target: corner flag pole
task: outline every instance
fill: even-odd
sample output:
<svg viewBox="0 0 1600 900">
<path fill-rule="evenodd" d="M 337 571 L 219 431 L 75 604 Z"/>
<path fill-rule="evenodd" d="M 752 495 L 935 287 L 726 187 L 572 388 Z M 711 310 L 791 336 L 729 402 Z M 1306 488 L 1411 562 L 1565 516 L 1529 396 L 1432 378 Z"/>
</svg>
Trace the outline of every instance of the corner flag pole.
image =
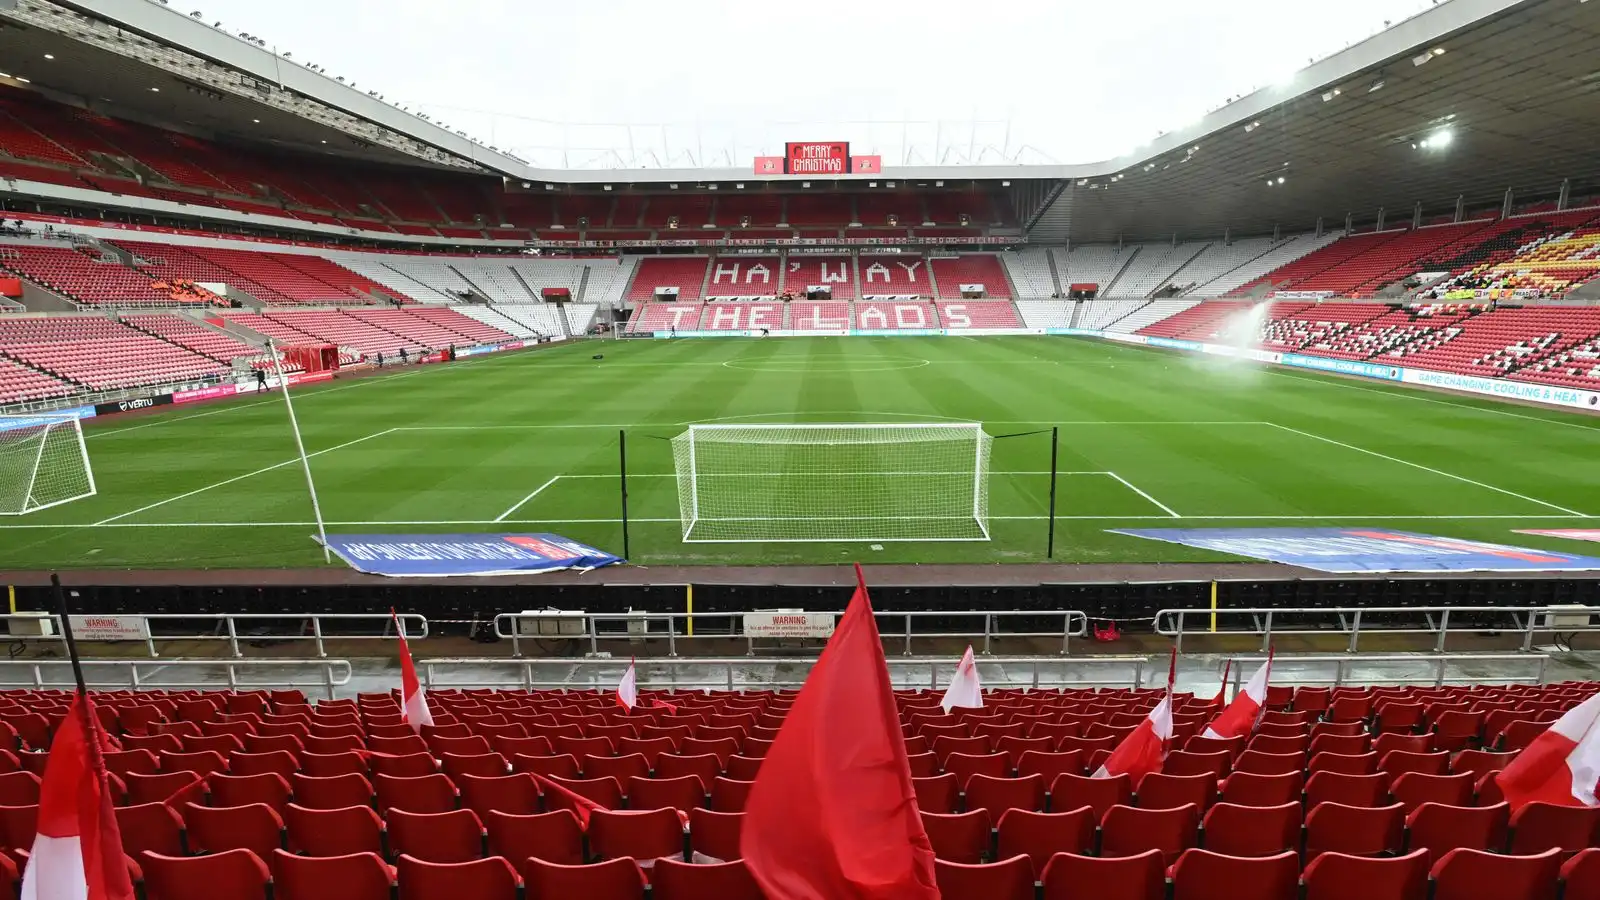
<svg viewBox="0 0 1600 900">
<path fill-rule="evenodd" d="M 274 365 L 305 476 L 318 531 L 318 537 L 324 551 L 325 562 L 331 562 L 331 553 L 328 544 L 325 526 L 313 477 L 290 395 L 288 380 L 283 370 L 281 356 L 270 337 L 266 342 L 266 346 Z"/>
<path fill-rule="evenodd" d="M 62 631 L 67 647 L 75 679 L 77 692 L 81 695 L 86 692 L 86 682 L 70 619 L 64 590 L 58 573 L 52 573 L 51 580 L 53 595 Z"/>
<path fill-rule="evenodd" d="M 1047 559 L 1053 559 L 1054 539 L 1055 535 L 1058 471 L 1058 426 L 1053 426 L 1051 430 L 1051 454 L 1048 519 Z"/>
<path fill-rule="evenodd" d="M 629 535 L 626 441 L 625 431 L 619 428 L 619 472 L 620 504 L 623 558 L 627 559 L 631 558 Z"/>
</svg>

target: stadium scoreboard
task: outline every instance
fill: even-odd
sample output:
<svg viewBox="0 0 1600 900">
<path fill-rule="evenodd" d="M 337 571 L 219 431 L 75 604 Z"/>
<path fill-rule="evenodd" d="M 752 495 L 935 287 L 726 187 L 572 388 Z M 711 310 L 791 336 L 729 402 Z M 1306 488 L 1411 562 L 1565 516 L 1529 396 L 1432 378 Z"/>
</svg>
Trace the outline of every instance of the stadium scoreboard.
<svg viewBox="0 0 1600 900">
<path fill-rule="evenodd" d="M 849 144 L 845 142 L 786 142 L 785 174 L 798 175 L 841 175 L 850 172 Z"/>
</svg>

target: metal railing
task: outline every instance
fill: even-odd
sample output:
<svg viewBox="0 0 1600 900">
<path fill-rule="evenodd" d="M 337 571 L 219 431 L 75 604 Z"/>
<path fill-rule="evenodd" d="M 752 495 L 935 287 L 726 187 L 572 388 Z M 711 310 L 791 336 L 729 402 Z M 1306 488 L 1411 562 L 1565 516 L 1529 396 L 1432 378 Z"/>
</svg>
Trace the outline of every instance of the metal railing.
<svg viewBox="0 0 1600 900">
<path fill-rule="evenodd" d="M 334 699 L 338 688 L 349 684 L 353 672 L 349 660 L 318 658 L 314 659 L 187 659 L 180 664 L 156 663 L 144 660 L 81 659 L 87 688 L 102 690 L 192 688 L 237 690 L 272 689 L 314 689 L 323 691 L 329 699 Z M 67 660 L 51 661 L 0 660 L 0 684 L 7 688 L 70 689 L 76 684 L 71 663 Z M 314 673 L 312 677 L 297 677 L 296 672 L 307 671 Z M 254 679 L 248 673 L 270 673 Z"/>
<path fill-rule="evenodd" d="M 78 643 L 142 641 L 150 659 L 162 658 L 157 644 L 169 642 L 225 642 L 233 659 L 245 659 L 245 644 L 311 642 L 318 658 L 327 658 L 326 641 L 393 640 L 397 636 L 391 615 L 362 613 L 340 614 L 172 614 L 102 616 L 73 614 L 74 622 L 84 619 L 139 620 L 142 637 L 96 637 L 81 626 L 74 629 Z M 64 643 L 59 614 L 0 614 L 12 641 Z M 427 638 L 429 631 L 427 618 L 419 614 L 399 614 L 408 638 Z M 18 624 L 33 628 L 46 621 L 50 623 L 51 634 L 18 633 Z M 197 623 L 213 623 L 209 631 L 196 629 Z"/>
<path fill-rule="evenodd" d="M 1543 654 L 1422 653 L 1417 654 L 1327 655 L 1282 655 L 1274 659 L 1274 677 L 1295 685 L 1339 687 L 1353 680 L 1363 684 L 1416 685 L 1479 684 L 1485 681 L 1544 683 L 1551 657 Z M 1232 688 L 1231 695 L 1237 695 L 1246 679 L 1255 672 L 1265 656 L 1221 656 L 1216 661 L 1219 668 L 1230 661 L 1232 666 L 1228 684 Z M 1449 671 L 1451 666 L 1462 668 L 1486 663 L 1503 664 L 1512 663 L 1531 665 L 1532 673 L 1526 676 L 1496 673 L 1493 677 L 1461 671 L 1453 676 Z M 1422 670 L 1422 674 L 1414 676 L 1404 673 L 1365 672 L 1353 678 L 1355 667 L 1369 668 L 1386 665 Z M 1307 676 L 1299 671 L 1302 666 L 1332 668 L 1331 678 Z M 1280 667 L 1293 670 L 1293 674 L 1280 674 Z"/>
<path fill-rule="evenodd" d="M 1438 607 L 1232 608 L 1214 609 L 1168 609 L 1157 611 L 1153 625 L 1156 633 L 1171 638 L 1181 654 L 1186 637 L 1259 635 L 1264 653 L 1276 637 L 1348 635 L 1347 653 L 1357 653 L 1363 636 L 1382 635 L 1432 636 L 1436 653 L 1443 653 L 1450 635 L 1509 633 L 1521 635 L 1521 651 L 1532 652 L 1535 634 L 1569 634 L 1600 631 L 1594 617 L 1600 614 L 1600 607 L 1571 606 L 1515 607 Z"/>
<path fill-rule="evenodd" d="M 744 612 L 690 613 L 583 613 L 583 632 L 570 634 L 522 634 L 518 623 L 551 622 L 555 611 L 498 614 L 494 620 L 495 636 L 512 641 L 513 657 L 523 658 L 521 643 L 526 641 L 587 640 L 590 655 L 598 655 L 601 640 L 666 641 L 668 657 L 677 657 L 679 642 L 744 640 L 747 656 L 756 656 L 756 642 L 775 639 L 745 634 L 742 630 Z M 978 653 L 990 656 L 995 640 L 1030 639 L 1060 641 L 1059 656 L 1069 655 L 1071 639 L 1087 635 L 1088 616 L 1080 611 L 963 610 L 959 611 L 875 611 L 882 639 L 902 641 L 902 656 L 912 656 L 914 639 L 970 639 Z M 916 630 L 914 623 L 935 619 L 971 619 L 982 623 L 976 628 L 962 631 Z M 1050 620 L 1060 621 L 1060 628 L 1046 631 L 1005 630 L 1002 623 L 1019 619 L 1035 622 Z M 843 611 L 807 611 L 839 616 Z"/>
<path fill-rule="evenodd" d="M 592 660 L 507 658 L 445 658 L 417 661 L 421 681 L 426 688 L 551 690 L 574 689 L 613 689 L 629 662 L 621 659 Z M 746 657 L 716 658 L 670 657 L 636 662 L 639 688 L 661 690 L 722 690 L 800 688 L 816 658 L 753 660 Z M 1050 689 L 1061 687 L 1135 687 L 1142 683 L 1150 661 L 1144 656 L 1105 656 L 1097 657 L 989 657 L 978 662 L 991 687 Z M 955 670 L 954 660 L 948 657 L 905 659 L 888 658 L 891 681 L 898 687 L 938 689 Z M 494 671 L 506 672 L 505 677 L 491 677 Z M 1005 678 L 992 677 L 1003 671 Z"/>
</svg>

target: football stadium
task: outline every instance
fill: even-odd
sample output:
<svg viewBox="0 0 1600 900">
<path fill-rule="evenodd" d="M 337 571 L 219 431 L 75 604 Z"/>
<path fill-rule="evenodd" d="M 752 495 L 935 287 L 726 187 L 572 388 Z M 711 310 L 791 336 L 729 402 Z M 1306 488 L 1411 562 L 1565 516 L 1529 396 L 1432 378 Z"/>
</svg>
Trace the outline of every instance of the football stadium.
<svg viewBox="0 0 1600 900">
<path fill-rule="evenodd" d="M 215 0 L 211 14 L 154 0 L 0 0 L 0 568 L 9 656 L 0 662 L 0 899 L 41 900 L 644 900 L 1589 900 L 1600 892 L 1600 247 L 1600 4 L 1578 0 L 1360 0 L 1338 10 L 1149 3 L 1149 22 L 1071 3 L 1028 13 L 1067 69 L 1021 58 L 1003 82 L 975 82 L 1021 32 L 980 15 L 958 49 L 934 9 L 869 8 L 838 42 L 860 68 L 713 78 L 696 60 L 751 49 L 767 27 L 808 48 L 834 25 L 772 10 L 545 9 L 537 55 L 492 3 L 256 7 Z M 926 82 L 882 65 L 882 24 L 933 54 Z"/>
</svg>

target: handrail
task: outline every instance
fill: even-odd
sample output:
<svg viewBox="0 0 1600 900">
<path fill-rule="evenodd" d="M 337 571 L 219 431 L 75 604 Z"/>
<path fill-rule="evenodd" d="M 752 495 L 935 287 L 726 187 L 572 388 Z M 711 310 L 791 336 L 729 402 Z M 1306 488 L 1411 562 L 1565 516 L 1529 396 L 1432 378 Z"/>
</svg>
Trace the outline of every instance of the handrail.
<svg viewBox="0 0 1600 900">
<path fill-rule="evenodd" d="M 881 625 L 898 623 L 899 628 L 880 627 L 881 637 L 903 641 L 902 656 L 912 656 L 913 639 L 969 639 L 982 645 L 974 649 L 984 656 L 990 655 L 995 639 L 1057 639 L 1062 643 L 1058 655 L 1068 656 L 1071 639 L 1087 635 L 1088 616 L 1077 610 L 1026 611 L 1020 610 L 925 610 L 921 611 L 874 611 L 874 617 Z M 588 640 L 590 656 L 599 655 L 599 640 L 624 639 L 647 641 L 666 640 L 668 657 L 678 657 L 678 642 L 702 640 L 745 640 L 747 656 L 755 656 L 755 641 L 767 639 L 742 633 L 742 618 L 750 611 L 697 613 L 677 612 L 583 613 L 584 627 L 582 633 L 567 635 L 523 635 L 515 623 L 536 620 L 554 614 L 555 610 L 499 614 L 494 619 L 495 636 L 512 641 L 514 657 L 523 658 L 521 642 L 529 640 Z M 981 630 L 957 631 L 918 631 L 912 625 L 919 619 L 982 619 Z M 1061 629 L 1048 631 L 1003 631 L 997 627 L 1004 619 L 1060 619 Z M 843 615 L 840 610 L 807 610 L 812 614 Z M 727 624 L 706 634 L 705 622 Z M 621 629 L 607 630 L 602 627 L 608 623 L 621 623 Z M 695 633 L 689 633 L 688 623 L 695 623 Z M 643 623 L 642 631 L 629 626 Z M 665 627 L 656 631 L 656 623 Z"/>
<path fill-rule="evenodd" d="M 1477 684 L 1485 680 L 1483 674 L 1451 676 L 1446 671 L 1451 664 L 1498 663 L 1534 663 L 1534 675 L 1526 677 L 1496 674 L 1493 681 L 1530 681 L 1534 684 L 1544 684 L 1551 657 L 1545 654 L 1517 653 L 1419 653 L 1415 654 L 1333 655 L 1283 655 L 1274 659 L 1274 675 L 1279 666 L 1332 665 L 1334 672 L 1332 678 L 1310 678 L 1297 673 L 1283 678 L 1297 685 L 1341 686 L 1348 681 L 1352 667 L 1391 664 L 1421 665 L 1431 669 L 1433 673 L 1424 679 L 1404 675 L 1376 677 L 1364 676 L 1359 680 L 1366 684 L 1376 681 L 1401 685 L 1430 684 L 1438 688 L 1448 684 Z M 1242 688 L 1242 684 L 1267 657 L 1256 655 L 1228 655 L 1217 658 L 1217 664 L 1231 663 L 1230 683 L 1236 696 Z"/>
<path fill-rule="evenodd" d="M 75 637 L 79 643 L 132 640 L 136 638 L 95 637 L 92 631 L 87 632 L 77 623 L 86 619 L 131 620 L 151 659 L 162 658 L 156 643 L 172 641 L 226 641 L 234 659 L 246 658 L 241 643 L 314 641 L 316 657 L 326 658 L 326 640 L 393 640 L 396 636 L 391 615 L 366 613 L 310 614 L 273 614 L 159 613 L 155 614 L 105 615 L 73 614 Z M 0 616 L 13 641 L 60 642 L 64 640 L 59 613 L 13 613 Z M 426 638 L 429 633 L 427 617 L 419 614 L 398 614 L 408 638 Z M 190 631 L 159 633 L 158 626 L 164 623 L 189 623 L 210 622 L 217 624 L 210 633 Z M 248 633 L 248 623 L 273 623 L 284 623 L 295 626 L 300 633 Z M 323 623 L 369 623 L 376 627 L 350 634 L 337 630 L 329 636 Z M 35 626 L 42 621 L 50 622 L 51 634 L 18 634 L 12 623 L 25 622 Z M 240 623 L 246 623 L 247 631 L 241 636 Z"/>
<path fill-rule="evenodd" d="M 417 660 L 420 678 L 425 688 L 488 688 L 534 690 L 613 688 L 628 662 L 618 659 L 535 659 L 525 658 L 445 658 Z M 712 688 L 732 691 L 745 687 L 798 688 L 817 658 L 783 658 L 753 662 L 747 657 L 704 658 L 664 657 L 637 661 L 636 668 L 639 688 L 689 690 Z M 1139 686 L 1150 661 L 1145 656 L 1104 656 L 1100 657 L 1011 657 L 982 659 L 981 664 L 1028 668 L 1028 688 Z M 954 661 L 948 657 L 903 659 L 890 657 L 887 661 L 891 679 L 897 685 L 936 688 L 955 671 Z M 1074 672 L 1121 668 L 1118 676 L 1086 678 Z M 484 670 L 512 669 L 511 677 L 495 679 L 481 677 Z M 770 666 L 772 678 L 757 678 L 752 670 Z M 540 669 L 555 669 L 559 676 L 541 677 Z M 1014 680 L 1008 686 L 1023 686 Z"/>
<path fill-rule="evenodd" d="M 335 699 L 336 688 L 349 685 L 353 672 L 349 660 L 321 657 L 313 659 L 193 659 L 177 664 L 167 662 L 153 663 L 148 660 L 84 659 L 80 661 L 84 671 L 86 686 L 93 689 L 162 689 L 166 688 L 261 689 L 317 688 L 325 691 L 328 699 Z M 70 660 L 0 660 L 0 686 L 42 689 L 72 688 L 76 684 Z M 275 671 L 271 678 L 259 680 L 241 679 L 240 674 L 261 670 Z M 311 680 L 295 679 L 292 671 L 311 667 L 321 676 Z M 96 677 L 101 671 L 125 669 L 124 676 L 115 680 Z M 205 670 L 222 668 L 223 679 L 203 678 L 205 671 L 193 672 L 197 668 Z M 14 680 L 8 675 L 19 670 L 26 672 L 25 680 Z M 150 680 L 158 672 L 164 673 L 157 681 Z M 152 667 L 152 671 L 141 672 L 141 667 Z"/>
<path fill-rule="evenodd" d="M 1435 635 L 1434 652 L 1444 652 L 1448 635 L 1496 631 L 1522 634 L 1521 651 L 1532 652 L 1535 633 L 1580 633 L 1600 630 L 1593 618 L 1600 615 L 1600 607 L 1574 606 L 1405 607 L 1377 607 L 1162 609 L 1154 616 L 1154 631 L 1171 638 L 1181 654 L 1185 636 L 1216 635 L 1260 635 L 1263 653 L 1270 647 L 1274 637 L 1349 635 L 1347 652 L 1356 653 L 1363 635 L 1394 634 Z M 1471 615 L 1494 615 L 1502 622 L 1493 626 L 1465 624 L 1452 628 L 1452 620 Z M 1406 616 L 1425 625 L 1363 624 L 1373 617 Z M 1326 622 L 1320 627 L 1294 625 L 1279 627 L 1274 621 L 1287 617 Z M 1242 618 L 1248 619 L 1248 627 L 1214 627 L 1212 623 L 1230 623 Z M 1198 628 L 1186 627 L 1196 618 L 1206 624 Z M 1508 616 L 1513 627 L 1503 625 Z M 1582 623 L 1564 620 L 1588 619 Z"/>
</svg>

